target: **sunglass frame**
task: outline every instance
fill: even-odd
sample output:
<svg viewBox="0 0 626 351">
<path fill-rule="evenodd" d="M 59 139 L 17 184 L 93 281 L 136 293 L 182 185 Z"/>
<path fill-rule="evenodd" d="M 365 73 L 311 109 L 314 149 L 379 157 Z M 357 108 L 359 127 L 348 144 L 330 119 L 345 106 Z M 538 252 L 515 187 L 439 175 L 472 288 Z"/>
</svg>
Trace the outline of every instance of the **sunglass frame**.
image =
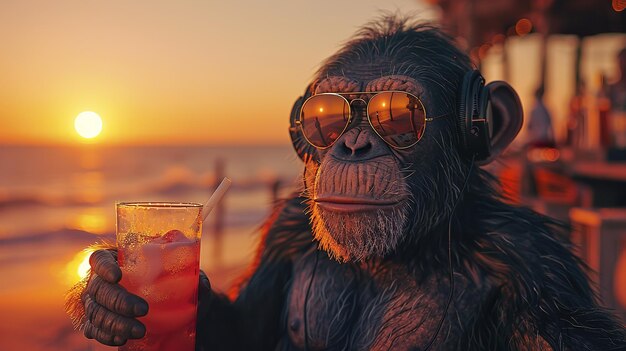
<svg viewBox="0 0 626 351">
<path fill-rule="evenodd" d="M 335 93 L 331 92 L 327 93 L 320 93 L 311 96 L 305 100 L 300 109 L 300 113 L 298 119 L 295 121 L 296 125 L 300 127 L 302 134 L 307 142 L 314 147 L 321 150 L 329 148 L 343 135 L 350 125 L 352 121 L 352 103 L 358 100 L 363 101 L 366 105 L 368 123 L 374 132 L 387 144 L 395 149 L 401 150 L 412 147 L 420 141 L 426 130 L 426 126 L 427 122 L 431 122 L 439 117 L 433 117 L 431 118 L 425 117 L 423 130 L 421 134 L 414 143 L 402 147 L 394 145 L 387 141 L 376 129 L 373 125 L 370 117 L 369 108 L 369 102 L 377 95 L 384 93 L 399 93 L 411 95 L 413 97 L 420 103 L 424 112 L 424 116 L 427 116 L 426 109 L 420 98 L 411 93 L 405 91 L 391 90 L 384 90 L 386 91 L 362 92 L 357 92 Z M 307 103 L 312 99 L 321 95 L 331 95 L 340 97 L 345 101 L 348 107 L 348 118 L 344 127 L 335 140 L 334 140 L 327 146 L 321 147 L 312 143 L 307 136 L 304 130 L 302 118 L 302 112 Z M 356 98 L 348 100 L 344 95 L 364 95 L 362 94 L 374 95 L 367 101 L 361 98 Z"/>
</svg>

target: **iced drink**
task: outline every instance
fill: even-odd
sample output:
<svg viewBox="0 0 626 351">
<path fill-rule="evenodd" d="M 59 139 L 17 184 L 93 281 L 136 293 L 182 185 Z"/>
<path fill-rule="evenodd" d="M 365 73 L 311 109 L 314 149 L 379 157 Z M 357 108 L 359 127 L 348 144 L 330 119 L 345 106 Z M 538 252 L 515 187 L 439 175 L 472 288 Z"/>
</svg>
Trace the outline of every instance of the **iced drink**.
<svg viewBox="0 0 626 351">
<path fill-rule="evenodd" d="M 145 299 L 149 305 L 149 313 L 139 319 L 146 327 L 146 336 L 138 340 L 130 340 L 119 350 L 128 351 L 193 351 L 195 347 L 197 292 L 199 276 L 199 261 L 202 205 L 189 203 L 119 203 L 117 207 L 117 234 L 118 258 L 122 273 L 121 285 L 129 291 Z"/>
</svg>

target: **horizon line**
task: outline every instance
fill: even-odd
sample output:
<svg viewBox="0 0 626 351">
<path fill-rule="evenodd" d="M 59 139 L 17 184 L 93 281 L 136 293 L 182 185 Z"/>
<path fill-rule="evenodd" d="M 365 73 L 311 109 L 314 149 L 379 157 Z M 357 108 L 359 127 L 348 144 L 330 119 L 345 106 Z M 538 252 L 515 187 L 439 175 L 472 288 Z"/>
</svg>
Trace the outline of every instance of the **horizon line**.
<svg viewBox="0 0 626 351">
<path fill-rule="evenodd" d="M 24 143 L 16 142 L 0 142 L 0 147 L 154 147 L 158 146 L 163 147 L 231 147 L 266 146 L 270 147 L 289 146 L 290 142 L 230 142 L 202 143 L 198 142 L 182 143 L 128 143 L 124 142 L 114 143 L 108 142 L 104 143 L 94 142 L 84 142 L 66 143 L 46 142 Z"/>
</svg>

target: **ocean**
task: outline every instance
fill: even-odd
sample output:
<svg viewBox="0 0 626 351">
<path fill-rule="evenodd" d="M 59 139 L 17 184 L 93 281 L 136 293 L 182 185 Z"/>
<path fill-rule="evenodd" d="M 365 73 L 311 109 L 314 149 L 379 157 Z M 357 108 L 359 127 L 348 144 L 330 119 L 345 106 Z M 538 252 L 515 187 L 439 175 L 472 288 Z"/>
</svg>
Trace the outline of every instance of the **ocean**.
<svg viewBox="0 0 626 351">
<path fill-rule="evenodd" d="M 301 171 L 300 161 L 290 146 L 240 146 L 234 147 L 174 146 L 104 147 L 93 145 L 84 145 L 76 147 L 44 147 L 0 146 L 0 236 L 2 240 L 61 229 L 82 229 L 100 234 L 114 230 L 114 205 L 116 201 L 182 201 L 205 202 L 215 182 L 216 162 L 223 162 L 223 175 L 233 179 L 233 186 L 226 201 L 228 227 L 256 221 L 266 212 L 271 199 L 267 184 L 278 178 L 289 187 Z"/>
<path fill-rule="evenodd" d="M 259 237 L 258 229 L 270 212 L 274 199 L 272 184 L 280 182 L 278 198 L 298 190 L 302 164 L 290 146 L 123 146 L 80 145 L 76 146 L 0 146 L 0 276 L 3 282 L 0 288 L 0 350 L 106 350 L 94 342 L 86 340 L 80 332 L 73 331 L 68 317 L 63 313 L 63 293 L 78 279 L 77 268 L 85 256 L 80 250 L 91 244 L 105 240 L 113 241 L 115 230 L 115 203 L 119 201 L 175 201 L 204 203 L 222 176 L 231 177 L 233 184 L 224 201 L 223 230 L 221 234 L 214 231 L 215 214 L 210 215 L 203 228 L 201 264 L 217 290 L 225 291 L 245 270 L 253 258 Z M 38 332 L 34 338 L 31 334 L 35 328 Z"/>
</svg>

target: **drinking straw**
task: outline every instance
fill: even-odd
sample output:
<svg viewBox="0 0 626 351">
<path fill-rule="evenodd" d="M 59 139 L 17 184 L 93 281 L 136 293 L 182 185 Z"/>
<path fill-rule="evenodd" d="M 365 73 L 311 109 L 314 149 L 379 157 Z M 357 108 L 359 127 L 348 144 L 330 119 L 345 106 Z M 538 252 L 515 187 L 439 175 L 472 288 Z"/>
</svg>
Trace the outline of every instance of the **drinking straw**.
<svg viewBox="0 0 626 351">
<path fill-rule="evenodd" d="M 229 178 L 225 177 L 206 203 L 203 207 L 202 216 L 203 222 L 216 205 L 223 197 L 229 188 L 232 182 Z"/>
</svg>

